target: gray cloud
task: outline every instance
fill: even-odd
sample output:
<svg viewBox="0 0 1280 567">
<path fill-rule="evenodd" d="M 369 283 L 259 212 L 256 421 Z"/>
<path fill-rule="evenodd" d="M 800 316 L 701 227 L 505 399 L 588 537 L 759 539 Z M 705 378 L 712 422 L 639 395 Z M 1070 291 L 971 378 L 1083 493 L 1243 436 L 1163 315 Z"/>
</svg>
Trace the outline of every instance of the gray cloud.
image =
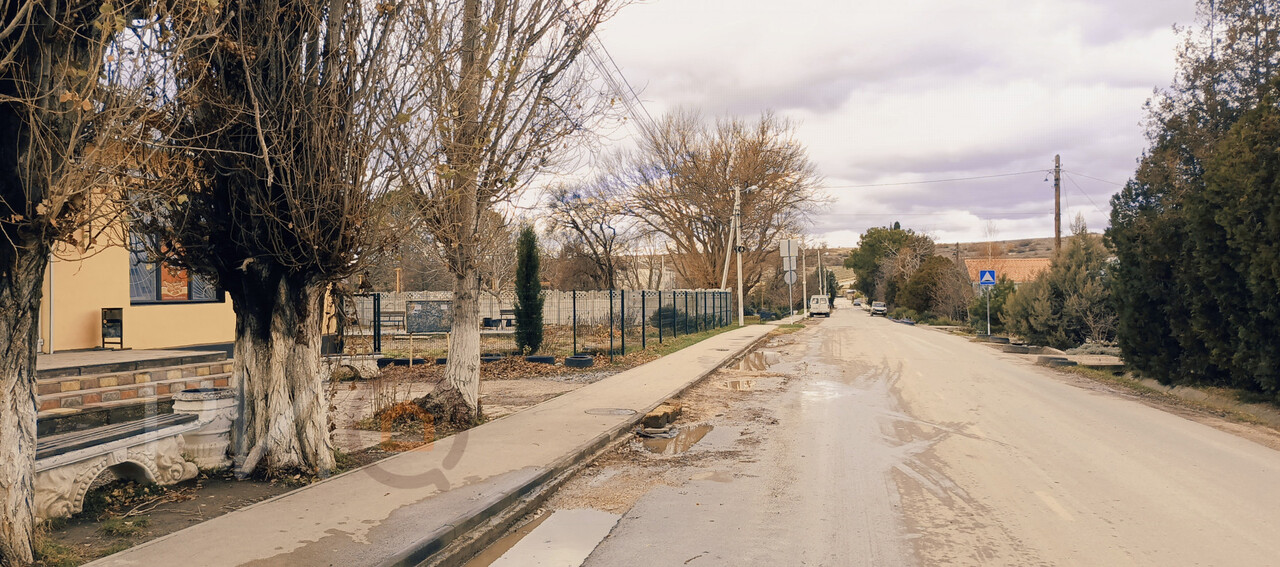
<svg viewBox="0 0 1280 567">
<path fill-rule="evenodd" d="M 959 177 L 1051 168 L 1054 153 L 1062 153 L 1066 170 L 1117 182 L 1127 180 L 1144 146 L 1142 104 L 1154 88 L 1170 82 L 1177 39 L 1170 27 L 1193 20 L 1194 1 L 1104 0 L 994 0 L 975 10 L 973 4 L 939 0 L 871 4 L 834 0 L 665 0 L 628 6 L 600 32 L 603 39 L 632 83 L 644 86 L 643 98 L 653 114 L 679 106 L 693 106 L 707 113 L 751 116 L 770 108 L 799 121 L 799 134 L 830 186 Z M 812 231 L 836 244 L 850 244 L 865 227 L 901 222 L 950 237 L 980 237 L 986 220 L 996 220 L 1005 238 L 1052 234 L 1045 216 L 1052 208 L 1052 188 L 1038 175 L 1022 177 L 900 187 L 829 190 L 835 202 L 814 220 Z M 1063 183 L 1069 205 L 1096 225 L 1105 221 L 1106 200 L 1118 187 L 1076 176 Z"/>
</svg>

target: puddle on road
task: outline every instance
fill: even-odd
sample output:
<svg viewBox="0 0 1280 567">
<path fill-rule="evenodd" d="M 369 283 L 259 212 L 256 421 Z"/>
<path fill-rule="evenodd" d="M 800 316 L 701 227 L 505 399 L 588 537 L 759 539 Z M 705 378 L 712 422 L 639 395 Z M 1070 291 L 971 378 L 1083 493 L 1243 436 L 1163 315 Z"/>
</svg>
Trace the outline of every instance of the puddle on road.
<svg viewBox="0 0 1280 567">
<path fill-rule="evenodd" d="M 723 471 L 705 471 L 694 474 L 689 479 L 694 481 L 701 480 L 708 480 L 721 483 L 728 483 L 733 481 L 733 474 Z"/>
<path fill-rule="evenodd" d="M 592 551 L 609 533 L 620 519 L 619 515 L 592 509 L 562 509 L 545 513 L 529 523 L 504 537 L 467 563 L 465 567 L 507 567 L 541 565 L 580 565 Z"/>
<path fill-rule="evenodd" d="M 761 351 L 755 351 L 746 355 L 739 363 L 737 369 L 743 371 L 761 371 L 766 369 L 769 365 L 765 353 Z"/>
<path fill-rule="evenodd" d="M 720 384 L 722 388 L 737 391 L 751 391 L 755 389 L 755 380 L 727 380 Z"/>
<path fill-rule="evenodd" d="M 653 453 L 665 455 L 672 455 L 682 453 L 688 450 L 715 427 L 709 424 L 705 424 L 697 426 L 681 428 L 678 434 L 674 437 L 669 439 L 655 438 L 642 439 L 642 442 L 646 450 Z"/>
<path fill-rule="evenodd" d="M 550 516 L 550 512 L 543 512 L 529 522 L 499 539 L 468 561 L 463 567 L 489 567 Z"/>
</svg>

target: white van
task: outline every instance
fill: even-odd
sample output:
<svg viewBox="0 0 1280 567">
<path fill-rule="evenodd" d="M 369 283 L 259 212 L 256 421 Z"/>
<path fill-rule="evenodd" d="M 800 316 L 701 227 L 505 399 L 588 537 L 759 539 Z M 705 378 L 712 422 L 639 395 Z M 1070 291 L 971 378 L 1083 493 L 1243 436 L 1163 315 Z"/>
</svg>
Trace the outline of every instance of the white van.
<svg viewBox="0 0 1280 567">
<path fill-rule="evenodd" d="M 811 316 L 817 316 L 821 315 L 825 317 L 829 317 L 831 312 L 831 307 L 829 303 L 829 297 L 825 295 L 813 295 L 810 300 L 810 307 L 809 311 Z"/>
</svg>

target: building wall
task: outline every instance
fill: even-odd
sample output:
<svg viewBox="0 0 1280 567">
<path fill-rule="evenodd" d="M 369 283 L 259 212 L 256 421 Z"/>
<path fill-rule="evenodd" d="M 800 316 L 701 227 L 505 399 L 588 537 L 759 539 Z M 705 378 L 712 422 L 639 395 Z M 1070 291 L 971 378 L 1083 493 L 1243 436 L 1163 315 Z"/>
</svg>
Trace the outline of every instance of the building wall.
<svg viewBox="0 0 1280 567">
<path fill-rule="evenodd" d="M 231 342 L 234 338 L 234 316 L 230 300 L 214 303 L 130 304 L 129 251 L 121 246 L 109 246 L 78 260 L 58 259 L 76 256 L 70 249 L 60 249 L 47 272 L 41 312 L 41 336 L 44 352 L 94 348 L 101 345 L 101 308 L 123 307 L 123 340 L 125 348 L 148 349 Z M 49 283 L 51 277 L 53 283 L 51 297 Z M 49 338 L 52 325 L 52 344 Z"/>
</svg>

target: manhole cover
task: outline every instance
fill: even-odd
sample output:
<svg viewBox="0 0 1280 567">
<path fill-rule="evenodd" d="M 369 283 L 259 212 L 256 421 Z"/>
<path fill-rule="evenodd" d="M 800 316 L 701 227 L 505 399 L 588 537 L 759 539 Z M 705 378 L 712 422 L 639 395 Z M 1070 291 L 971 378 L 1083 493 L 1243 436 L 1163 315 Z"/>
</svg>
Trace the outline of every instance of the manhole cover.
<svg viewBox="0 0 1280 567">
<path fill-rule="evenodd" d="M 613 416 L 632 415 L 637 413 L 635 410 L 623 408 L 592 408 L 585 411 L 586 414 L 593 415 Z"/>
</svg>

